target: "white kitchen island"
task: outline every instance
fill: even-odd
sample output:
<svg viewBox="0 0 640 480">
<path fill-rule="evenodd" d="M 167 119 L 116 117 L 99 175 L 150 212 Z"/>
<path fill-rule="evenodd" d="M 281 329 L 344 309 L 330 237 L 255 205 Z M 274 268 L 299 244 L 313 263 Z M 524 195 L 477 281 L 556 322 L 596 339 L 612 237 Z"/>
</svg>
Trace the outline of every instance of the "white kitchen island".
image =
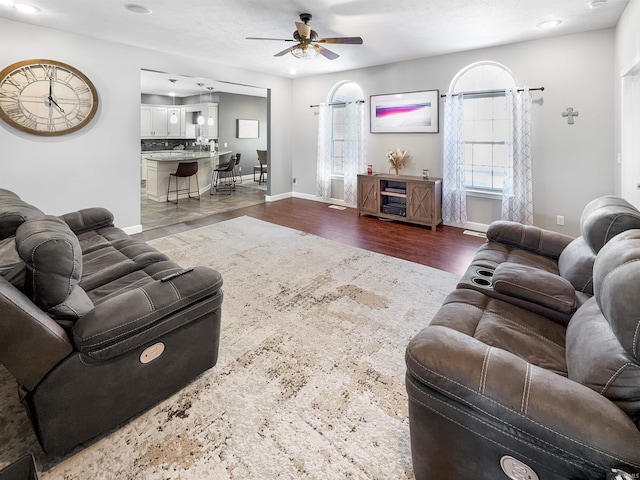
<svg viewBox="0 0 640 480">
<path fill-rule="evenodd" d="M 175 173 L 180 162 L 198 162 L 198 179 L 200 194 L 210 189 L 211 178 L 213 169 L 218 165 L 227 163 L 230 159 L 231 151 L 209 152 L 173 151 L 175 152 L 148 153 L 142 157 L 146 160 L 146 187 L 148 199 L 157 202 L 166 202 L 169 178 L 170 174 Z M 188 178 L 178 178 L 179 188 L 187 188 Z M 180 198 L 187 198 L 187 193 L 180 193 Z"/>
</svg>

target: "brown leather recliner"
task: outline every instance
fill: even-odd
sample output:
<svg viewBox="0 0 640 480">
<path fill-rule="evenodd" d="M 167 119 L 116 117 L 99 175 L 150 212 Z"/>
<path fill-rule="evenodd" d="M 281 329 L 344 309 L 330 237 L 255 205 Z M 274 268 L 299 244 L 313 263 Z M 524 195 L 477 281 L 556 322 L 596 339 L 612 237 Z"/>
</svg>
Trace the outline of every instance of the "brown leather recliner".
<svg viewBox="0 0 640 480">
<path fill-rule="evenodd" d="M 607 479 L 614 468 L 635 476 L 640 475 L 640 304 L 640 230 L 628 230 L 612 238 L 598 251 L 593 270 L 593 297 L 580 306 L 567 324 L 472 289 L 457 289 L 450 294 L 431 323 L 410 341 L 406 354 L 412 460 L 416 479 L 468 478 L 492 480 L 505 477 L 547 480 L 574 479 Z"/>
<path fill-rule="evenodd" d="M 458 284 L 458 288 L 475 289 L 487 295 L 509 302 L 566 324 L 577 309 L 593 295 L 593 265 L 597 254 L 606 243 L 620 233 L 630 229 L 640 229 L 640 211 L 624 199 L 616 196 L 604 196 L 590 202 L 584 209 L 580 219 L 581 235 L 577 238 L 532 226 L 526 226 L 515 222 L 497 221 L 490 225 L 487 234 L 488 241 L 479 249 L 469 267 Z"/>
<path fill-rule="evenodd" d="M 47 454 L 61 454 L 114 428 L 166 398 L 216 363 L 219 343 L 222 295 L 220 273 L 207 268 L 184 269 L 142 241 L 134 239 L 113 225 L 113 215 L 104 209 L 92 208 L 59 217 L 45 215 L 10 192 L 0 189 L 0 360 L 16 379 L 40 443 Z"/>
</svg>

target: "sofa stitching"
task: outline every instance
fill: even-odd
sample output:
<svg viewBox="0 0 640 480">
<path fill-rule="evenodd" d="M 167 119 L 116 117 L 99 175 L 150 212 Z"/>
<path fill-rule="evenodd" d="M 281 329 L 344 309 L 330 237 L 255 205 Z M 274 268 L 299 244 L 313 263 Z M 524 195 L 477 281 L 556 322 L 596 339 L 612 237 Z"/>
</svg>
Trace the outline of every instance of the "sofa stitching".
<svg viewBox="0 0 640 480">
<path fill-rule="evenodd" d="M 178 303 L 185 298 L 189 298 L 197 295 L 211 288 L 211 285 L 193 293 L 187 297 L 184 297 L 175 301 L 156 311 L 152 311 L 133 319 L 126 323 L 115 326 L 110 329 L 108 329 L 91 336 L 79 339 L 84 343 L 85 347 L 91 347 L 100 345 L 109 342 L 113 339 L 108 339 L 103 341 L 92 344 L 85 343 L 86 341 L 96 337 L 101 336 L 114 330 L 127 326 L 153 314 L 154 313 L 163 311 L 168 309 Z M 124 333 L 115 337 L 116 339 L 121 336 L 126 335 L 130 335 L 130 332 L 124 332 Z M 145 325 L 140 325 L 140 329 L 146 326 L 146 323 Z M 138 289 L 142 291 L 142 287 Z"/>
<path fill-rule="evenodd" d="M 572 303 L 565 300 L 557 296 L 551 295 L 541 291 L 526 287 L 527 286 L 517 284 L 506 280 L 499 279 L 496 281 L 494 281 L 494 285 L 501 283 L 503 283 L 526 290 L 531 292 L 536 293 L 542 296 L 554 299 L 568 306 L 572 306 Z"/>
<path fill-rule="evenodd" d="M 531 364 L 527 362 L 527 366 L 525 374 L 525 380 L 523 390 L 522 409 L 522 413 L 527 414 L 528 412 L 528 406 L 530 393 L 531 379 L 532 371 Z"/>
<path fill-rule="evenodd" d="M 65 343 L 69 344 L 69 338 L 65 335 L 64 337 L 59 335 L 49 326 L 45 323 L 40 321 L 35 322 L 41 326 L 45 328 L 51 335 L 57 339 L 65 341 Z M 30 314 L 25 310 L 23 306 L 20 305 L 7 296 L 6 295 L 2 295 L 4 299 L 12 303 L 13 305 L 21 310 L 32 318 L 37 319 L 36 317 Z"/>
<path fill-rule="evenodd" d="M 566 349 L 561 345 L 528 328 L 521 324 L 503 316 L 493 312 L 491 314 L 511 324 L 519 327 L 523 330 L 543 340 L 564 350 Z M 487 310 L 474 305 L 462 302 L 452 302 L 447 304 L 448 305 L 455 303 L 457 303 L 471 307 L 481 311 L 481 312 L 485 313 Z"/>
<path fill-rule="evenodd" d="M 497 401 L 485 395 L 481 395 L 484 399 L 528 420 L 534 424 L 540 427 L 564 438 L 569 441 L 590 449 L 594 450 L 602 454 L 610 457 L 616 460 L 631 463 L 616 457 L 612 454 L 603 451 L 593 446 L 588 445 L 576 439 L 571 438 L 560 432 L 540 423 L 528 415 L 524 415 Z M 437 376 L 441 377 L 458 386 L 475 394 L 475 392 L 467 386 L 456 381 L 439 372 L 434 371 L 423 365 L 422 368 Z M 459 401 L 479 410 L 488 416 L 498 421 L 502 420 L 479 407 L 451 392 L 446 391 L 447 394 L 455 398 Z M 425 384 L 437 389 L 436 385 L 425 379 L 407 365 L 407 369 L 417 378 Z M 408 351 L 408 355 L 417 363 L 419 363 L 418 359 L 414 357 L 411 351 Z M 640 464 L 632 464 L 635 466 L 640 467 Z"/>
<path fill-rule="evenodd" d="M 144 296 L 146 298 L 149 305 L 152 311 L 154 311 L 155 310 L 155 306 L 151 298 L 148 293 L 148 292 L 145 291 L 143 287 L 139 287 L 138 289 Z"/>
<path fill-rule="evenodd" d="M 126 342 L 130 338 L 125 338 L 111 344 L 105 347 L 93 350 L 90 352 L 82 353 L 90 357 L 92 356 L 90 355 L 100 352 L 106 351 Z M 178 323 L 175 327 L 163 332 L 159 335 L 154 336 L 153 338 L 146 341 L 145 343 L 148 343 L 175 330 L 184 326 L 186 324 L 178 322 Z M 209 312 L 205 312 L 191 320 L 190 322 L 196 321 L 205 316 Z M 155 324 L 159 326 L 169 322 L 172 318 L 167 318 Z M 191 307 L 185 310 L 186 313 L 198 307 L 198 305 L 192 305 Z"/>
<path fill-rule="evenodd" d="M 480 390 L 479 388 L 480 393 L 484 393 L 486 385 L 486 381 L 488 366 L 489 358 L 492 351 L 492 347 L 488 345 L 483 361 L 481 372 L 480 385 Z"/>
<path fill-rule="evenodd" d="M 640 332 L 640 321 L 638 321 L 636 327 L 634 335 L 634 337 L 632 349 L 633 353 L 636 358 L 638 357 L 637 349 L 639 332 Z"/>
<path fill-rule="evenodd" d="M 178 299 L 182 299 L 181 293 L 180 292 L 175 284 L 171 281 L 168 282 L 170 285 L 174 290 Z"/>
<path fill-rule="evenodd" d="M 488 438 L 464 425 L 457 422 L 443 413 L 438 412 L 414 396 L 408 395 L 411 400 L 431 410 L 473 433 L 476 433 L 483 438 L 504 448 L 510 450 L 508 447 L 500 444 L 494 440 Z M 544 444 L 552 448 L 556 448 L 570 456 L 575 458 L 596 468 L 600 467 L 587 458 L 583 458 L 575 453 L 569 452 L 558 446 L 550 443 L 538 437 L 534 437 Z M 582 465 L 576 463 L 570 459 L 548 451 L 534 444 L 528 443 L 526 444 L 533 448 L 576 466 L 581 467 Z M 498 431 L 501 433 L 518 441 L 522 441 L 522 439 L 505 431 Z M 496 428 L 481 418 L 476 418 L 476 420 L 488 427 L 497 430 Z M 463 414 L 470 415 L 461 409 L 451 404 L 446 405 Z M 439 402 L 445 404 L 445 402 L 423 391 L 422 393 Z M 507 423 L 496 417 L 492 417 L 503 425 Z M 410 378 L 410 382 L 416 389 L 421 387 L 415 384 Z M 521 453 L 518 452 L 518 456 L 527 457 Z M 522 431 L 520 428 L 516 430 Z M 533 460 L 528 458 L 529 461 Z M 481 412 L 485 412 L 480 409 Z"/>
<path fill-rule="evenodd" d="M 615 372 L 613 373 L 601 391 L 600 394 L 604 396 L 606 391 L 607 391 L 615 379 L 622 374 L 623 371 L 628 367 L 635 366 L 636 368 L 640 368 L 633 364 L 629 362 L 628 362 L 623 365 Z"/>
</svg>

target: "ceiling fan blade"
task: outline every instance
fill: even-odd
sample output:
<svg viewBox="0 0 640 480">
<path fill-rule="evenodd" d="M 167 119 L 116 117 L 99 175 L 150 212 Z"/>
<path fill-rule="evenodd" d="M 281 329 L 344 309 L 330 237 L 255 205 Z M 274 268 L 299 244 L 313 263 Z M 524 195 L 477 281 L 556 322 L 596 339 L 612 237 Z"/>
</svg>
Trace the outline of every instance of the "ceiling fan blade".
<svg viewBox="0 0 640 480">
<path fill-rule="evenodd" d="M 339 57 L 339 55 L 321 46 L 316 44 L 317 45 L 313 45 L 313 48 L 319 53 L 330 60 L 331 60 L 335 59 Z"/>
<path fill-rule="evenodd" d="M 274 55 L 275 57 L 282 56 L 286 55 L 286 54 L 291 52 L 297 45 L 288 48 Z"/>
<path fill-rule="evenodd" d="M 298 34 L 299 34 L 301 38 L 310 38 L 311 31 L 311 27 L 305 23 L 295 22 L 297 28 Z"/>
<path fill-rule="evenodd" d="M 254 40 L 268 40 L 279 41 L 292 42 L 296 40 L 290 39 L 282 39 L 274 38 L 254 37 L 245 37 L 245 39 Z"/>
<path fill-rule="evenodd" d="M 361 37 L 340 37 L 336 38 L 322 38 L 317 40 L 317 43 L 342 44 L 363 44 L 363 41 Z"/>
</svg>

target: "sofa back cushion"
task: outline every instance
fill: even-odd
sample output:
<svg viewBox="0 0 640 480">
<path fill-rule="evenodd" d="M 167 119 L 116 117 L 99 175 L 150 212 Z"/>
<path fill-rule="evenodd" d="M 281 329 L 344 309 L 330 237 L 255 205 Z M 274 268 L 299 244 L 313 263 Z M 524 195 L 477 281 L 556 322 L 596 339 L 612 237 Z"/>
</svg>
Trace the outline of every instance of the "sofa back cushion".
<svg viewBox="0 0 640 480">
<path fill-rule="evenodd" d="M 581 217 L 581 233 L 587 243 L 593 250 L 597 254 L 607 242 L 620 233 L 630 229 L 640 229 L 640 212 L 632 205 L 621 197 L 613 196 L 605 196 L 594 200 L 586 206 Z"/>
<path fill-rule="evenodd" d="M 597 391 L 613 401 L 640 426 L 640 304 L 638 297 L 640 282 L 640 230 L 628 230 L 611 239 L 601 250 L 596 259 L 594 267 L 594 297 L 583 305 L 576 313 L 568 325 L 566 343 L 568 377 Z"/>
<path fill-rule="evenodd" d="M 36 218 L 45 215 L 42 211 L 22 200 L 14 193 L 5 189 L 0 189 L 0 240 L 6 239 L 14 236 L 18 227 L 25 221 L 31 218 Z"/>
<path fill-rule="evenodd" d="M 65 222 L 55 216 L 43 216 L 39 218 L 28 220 L 19 227 L 16 233 L 16 247 L 19 255 L 26 265 L 24 288 L 25 294 L 41 308 L 54 318 L 67 319 L 77 319 L 93 308 L 92 302 L 78 284 L 82 274 L 82 254 L 78 240 Z"/>
<path fill-rule="evenodd" d="M 589 295 L 593 295 L 593 266 L 595 261 L 596 255 L 592 248 L 588 245 L 583 237 L 578 237 L 571 242 L 562 252 L 558 260 L 558 269 L 560 276 L 569 281 L 574 286 L 575 290 Z"/>
</svg>

